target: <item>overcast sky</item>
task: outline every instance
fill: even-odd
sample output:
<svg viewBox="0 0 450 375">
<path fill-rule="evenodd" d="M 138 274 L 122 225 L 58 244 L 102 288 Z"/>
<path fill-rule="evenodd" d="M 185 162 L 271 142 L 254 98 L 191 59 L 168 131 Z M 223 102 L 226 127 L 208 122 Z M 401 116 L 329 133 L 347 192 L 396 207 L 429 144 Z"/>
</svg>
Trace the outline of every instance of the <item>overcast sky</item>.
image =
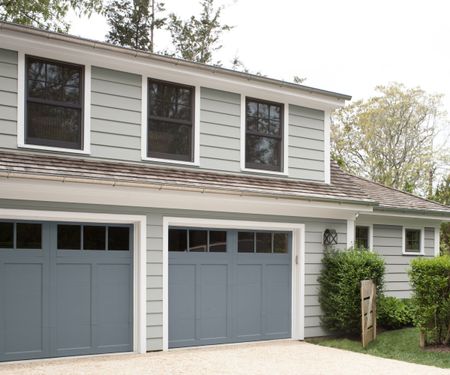
<svg viewBox="0 0 450 375">
<path fill-rule="evenodd" d="M 311 86 L 352 95 L 354 99 L 365 98 L 373 94 L 376 85 L 397 81 L 412 87 L 419 86 L 431 93 L 443 93 L 445 109 L 450 113 L 450 2 L 446 0 L 302 0 L 215 0 L 219 4 L 224 4 L 223 21 L 235 28 L 224 36 L 223 47 L 215 56 L 226 65 L 237 55 L 252 72 L 258 71 L 267 76 L 289 80 L 295 75 L 308 78 L 304 84 Z M 103 41 L 107 30 L 106 22 L 99 16 L 95 16 L 90 20 L 73 18 L 72 34 Z M 186 17 L 200 10 L 197 0 L 166 0 L 166 9 Z M 160 32 L 156 40 L 156 49 L 167 48 L 167 36 Z"/>
</svg>

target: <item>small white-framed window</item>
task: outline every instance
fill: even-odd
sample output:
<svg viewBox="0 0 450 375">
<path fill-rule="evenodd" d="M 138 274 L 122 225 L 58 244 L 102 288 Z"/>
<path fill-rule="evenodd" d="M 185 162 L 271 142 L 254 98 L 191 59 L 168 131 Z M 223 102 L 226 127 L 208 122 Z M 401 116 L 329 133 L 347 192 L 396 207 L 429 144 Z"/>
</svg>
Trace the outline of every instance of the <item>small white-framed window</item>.
<svg viewBox="0 0 450 375">
<path fill-rule="evenodd" d="M 249 97 L 241 93 L 241 170 L 251 172 L 280 175 L 288 175 L 288 140 L 289 136 L 288 131 L 289 107 L 289 103 L 280 103 L 260 98 Z"/>
<path fill-rule="evenodd" d="M 176 82 L 170 82 L 149 77 L 142 75 L 141 156 L 142 160 L 165 163 L 191 165 L 198 166 L 200 158 L 199 154 L 200 122 L 200 87 Z"/>
<path fill-rule="evenodd" d="M 403 227 L 402 232 L 402 253 L 405 255 L 424 255 L 424 227 Z"/>
<path fill-rule="evenodd" d="M 18 147 L 25 148 L 64 152 L 88 154 L 90 150 L 90 109 L 91 71 L 90 66 L 77 64 L 70 62 L 32 55 L 27 55 L 23 52 L 18 52 Z"/>
<path fill-rule="evenodd" d="M 373 226 L 371 225 L 356 225 L 355 228 L 355 239 L 354 246 L 358 248 L 363 248 L 371 250 L 373 250 Z"/>
</svg>

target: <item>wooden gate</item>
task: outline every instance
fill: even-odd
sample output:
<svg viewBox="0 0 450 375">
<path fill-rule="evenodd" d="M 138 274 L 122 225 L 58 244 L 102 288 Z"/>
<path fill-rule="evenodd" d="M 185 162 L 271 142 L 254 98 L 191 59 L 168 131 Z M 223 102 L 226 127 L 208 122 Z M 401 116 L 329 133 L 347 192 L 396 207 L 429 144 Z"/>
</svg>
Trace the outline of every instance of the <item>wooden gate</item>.
<svg viewBox="0 0 450 375">
<path fill-rule="evenodd" d="M 368 345 L 368 343 L 376 339 L 377 324 L 376 323 L 376 287 L 375 283 L 371 280 L 362 280 L 361 283 L 361 306 L 362 328 L 362 344 L 364 348 Z"/>
</svg>

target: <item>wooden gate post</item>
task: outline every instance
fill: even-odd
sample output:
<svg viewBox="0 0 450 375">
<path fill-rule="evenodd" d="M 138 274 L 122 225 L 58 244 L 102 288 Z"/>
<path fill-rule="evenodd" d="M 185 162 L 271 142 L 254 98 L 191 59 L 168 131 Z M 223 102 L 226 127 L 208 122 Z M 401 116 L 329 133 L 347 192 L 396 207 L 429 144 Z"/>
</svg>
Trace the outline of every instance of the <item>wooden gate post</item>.
<svg viewBox="0 0 450 375">
<path fill-rule="evenodd" d="M 362 280 L 361 283 L 361 298 L 362 338 L 362 344 L 364 348 L 367 347 L 368 343 L 376 339 L 377 324 L 376 309 L 376 287 L 375 283 L 371 280 Z"/>
</svg>

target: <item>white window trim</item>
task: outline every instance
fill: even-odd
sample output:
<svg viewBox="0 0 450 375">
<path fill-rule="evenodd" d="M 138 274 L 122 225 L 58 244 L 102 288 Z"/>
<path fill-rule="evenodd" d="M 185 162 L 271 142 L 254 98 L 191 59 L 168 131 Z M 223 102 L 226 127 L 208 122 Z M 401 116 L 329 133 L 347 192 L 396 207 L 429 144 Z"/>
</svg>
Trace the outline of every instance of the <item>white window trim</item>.
<svg viewBox="0 0 450 375">
<path fill-rule="evenodd" d="M 71 222 L 96 222 L 116 224 L 132 224 L 134 229 L 133 279 L 133 351 L 142 354 L 147 351 L 146 316 L 146 292 L 147 286 L 146 253 L 147 219 L 145 215 L 107 214 L 84 212 L 75 212 L 32 210 L 12 209 L 0 209 L 0 218 L 12 220 L 60 221 Z"/>
<path fill-rule="evenodd" d="M 169 159 L 150 157 L 147 156 L 147 140 L 148 128 L 147 124 L 148 102 L 148 79 L 152 78 L 145 75 L 142 75 L 141 112 L 141 159 L 144 161 L 149 161 L 159 163 L 177 164 L 191 166 L 200 166 L 200 93 L 201 87 L 197 85 L 194 86 L 194 138 L 193 147 L 194 161 L 182 161 L 173 159 Z M 176 84 L 185 84 L 183 83 L 170 81 Z"/>
<path fill-rule="evenodd" d="M 402 229 L 402 254 L 405 255 L 410 255 L 421 256 L 425 255 L 424 242 L 425 241 L 424 236 L 425 232 L 424 227 L 412 226 L 403 226 Z M 407 229 L 420 230 L 421 235 L 420 242 L 420 252 L 407 252 L 405 248 L 406 246 L 405 242 L 406 238 L 406 231 Z"/>
<path fill-rule="evenodd" d="M 369 250 L 373 252 L 373 224 L 365 224 L 355 223 L 355 227 L 354 238 L 355 244 L 356 242 L 356 228 L 357 226 L 364 227 L 368 227 L 368 232 L 369 230 L 368 236 L 369 236 L 368 240 L 369 246 Z"/>
<path fill-rule="evenodd" d="M 18 148 L 22 148 L 70 153 L 79 154 L 90 154 L 90 140 L 91 136 L 90 132 L 91 110 L 91 65 L 87 64 L 84 65 L 84 85 L 83 122 L 83 149 L 77 150 L 66 148 L 28 144 L 25 141 L 25 99 L 26 95 L 25 62 L 25 52 L 19 49 L 18 54 L 18 91 L 17 114 L 17 141 Z M 47 58 L 43 54 L 38 57 Z M 62 58 L 57 59 L 64 62 Z"/>
<path fill-rule="evenodd" d="M 434 228 L 434 256 L 436 257 L 440 256 L 440 226 Z"/>
<path fill-rule="evenodd" d="M 292 294 L 291 292 L 292 304 L 291 323 L 292 325 L 291 338 L 295 340 L 304 340 L 305 294 L 305 225 L 294 223 L 281 223 L 235 220 L 225 220 L 175 217 L 164 217 L 163 220 L 163 350 L 167 352 L 169 341 L 169 282 L 168 278 L 169 264 L 168 239 L 169 226 L 197 227 L 202 228 L 237 229 L 262 230 L 282 230 L 292 232 Z"/>
<path fill-rule="evenodd" d="M 240 163 L 241 171 L 246 172 L 258 173 L 272 175 L 284 176 L 288 176 L 288 162 L 289 152 L 288 148 L 289 130 L 289 103 L 282 103 L 284 108 L 283 115 L 283 140 L 282 138 L 283 146 L 283 171 L 274 171 L 259 169 L 250 168 L 246 168 L 245 150 L 246 138 L 246 101 L 247 95 L 241 93 L 241 110 L 240 112 L 241 116 L 240 149 L 241 147 L 240 158 Z M 256 99 L 267 100 L 263 97 L 256 97 Z"/>
</svg>

